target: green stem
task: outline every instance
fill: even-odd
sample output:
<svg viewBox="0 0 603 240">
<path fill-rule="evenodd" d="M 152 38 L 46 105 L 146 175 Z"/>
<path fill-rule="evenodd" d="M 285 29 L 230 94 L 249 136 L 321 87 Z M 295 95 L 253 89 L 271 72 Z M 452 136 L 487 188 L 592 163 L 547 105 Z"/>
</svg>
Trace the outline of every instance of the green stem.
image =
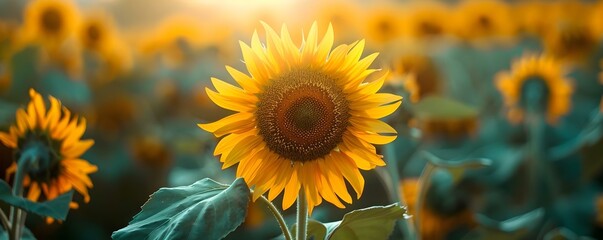
<svg viewBox="0 0 603 240">
<path fill-rule="evenodd" d="M 308 211 L 307 208 L 307 201 L 304 189 L 302 188 L 299 193 L 297 201 L 297 226 L 296 239 L 299 240 L 306 240 L 307 232 Z"/>
<path fill-rule="evenodd" d="M 23 194 L 23 181 L 26 174 L 31 163 L 37 160 L 38 149 L 34 147 L 25 150 L 21 156 L 17 161 L 17 168 L 15 176 L 14 184 L 12 189 L 12 193 L 14 196 L 21 197 Z M 11 224 L 12 228 L 9 232 L 9 239 L 14 240 L 21 239 L 22 228 L 24 224 L 25 216 L 26 216 L 22 210 L 14 206 L 11 206 Z"/>
<path fill-rule="evenodd" d="M 286 240 L 292 240 L 292 236 L 289 230 L 288 229 L 285 221 L 284 218 L 280 212 L 266 197 L 262 196 L 259 199 L 265 204 L 266 204 L 273 215 L 276 219 L 282 232 L 285 237 Z"/>
<path fill-rule="evenodd" d="M 9 232 L 11 231 L 10 228 L 11 228 L 9 220 L 4 212 L 5 211 L 0 210 L 0 220 L 2 224 L 3 228 L 4 226 L 5 231 Z"/>
<path fill-rule="evenodd" d="M 422 206 L 427 194 L 427 191 L 431 183 L 431 178 L 433 174 L 437 167 L 429 161 L 427 161 L 427 164 L 423 170 L 419 180 L 418 186 L 419 194 L 415 204 L 415 212 L 414 216 L 415 228 L 417 232 L 420 232 L 416 235 L 416 239 L 421 239 L 421 225 L 420 227 L 421 221 L 421 214 Z"/>
</svg>

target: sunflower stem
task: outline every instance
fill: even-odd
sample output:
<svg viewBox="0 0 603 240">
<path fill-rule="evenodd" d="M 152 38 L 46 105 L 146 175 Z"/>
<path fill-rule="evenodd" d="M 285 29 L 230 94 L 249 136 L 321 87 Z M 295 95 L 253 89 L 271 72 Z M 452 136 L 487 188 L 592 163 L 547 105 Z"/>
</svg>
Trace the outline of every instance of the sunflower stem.
<svg viewBox="0 0 603 240">
<path fill-rule="evenodd" d="M 0 218 L 2 225 L 6 232 L 10 232 L 11 231 L 10 228 L 11 228 L 9 220 L 4 212 L 5 211 L 0 210 Z"/>
<path fill-rule="evenodd" d="M 14 196 L 21 197 L 23 194 L 23 181 L 26 174 L 31 164 L 38 160 L 38 148 L 34 146 L 35 147 L 26 148 L 23 153 L 17 161 L 17 168 L 15 176 L 14 184 L 12 189 L 12 193 Z M 22 210 L 14 206 L 11 206 L 11 224 L 12 228 L 9 232 L 9 239 L 14 240 L 21 239 L 23 224 L 24 226 L 26 216 Z"/>
<path fill-rule="evenodd" d="M 307 235 L 307 226 L 308 216 L 307 201 L 305 192 L 303 188 L 301 188 L 299 193 L 297 201 L 297 225 L 296 240 L 305 240 Z"/>
<path fill-rule="evenodd" d="M 280 212 L 266 197 L 262 196 L 259 199 L 265 204 L 266 204 L 273 215 L 276 219 L 283 234 L 286 240 L 292 240 L 292 236 L 290 231 L 288 229 L 285 221 L 284 218 Z"/>
</svg>

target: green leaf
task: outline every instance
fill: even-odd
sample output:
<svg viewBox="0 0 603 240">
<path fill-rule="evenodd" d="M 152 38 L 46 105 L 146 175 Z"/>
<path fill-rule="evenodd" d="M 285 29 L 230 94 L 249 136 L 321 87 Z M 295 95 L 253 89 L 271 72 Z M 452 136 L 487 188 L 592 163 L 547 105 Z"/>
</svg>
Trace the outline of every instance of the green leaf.
<svg viewBox="0 0 603 240">
<path fill-rule="evenodd" d="M 35 236 L 33 234 L 27 227 L 23 226 L 22 225 L 22 229 L 21 240 L 36 240 Z M 0 240 L 9 240 L 9 236 L 7 231 L 4 228 L 0 227 Z"/>
<path fill-rule="evenodd" d="M 494 163 L 492 160 L 485 158 L 471 158 L 453 161 L 449 160 L 450 161 L 443 160 L 436 156 L 426 151 L 422 152 L 422 153 L 428 161 L 428 163 L 438 168 L 442 168 L 447 169 L 452 176 L 453 180 L 453 183 L 457 183 L 462 177 L 467 170 L 472 170 L 490 166 Z M 432 176 L 426 176 L 428 178 Z"/>
<path fill-rule="evenodd" d="M 6 182 L 0 180 L 0 201 L 1 201 L 19 208 L 31 213 L 46 217 L 49 217 L 60 220 L 65 220 L 69 211 L 69 205 L 72 199 L 73 191 L 70 191 L 57 197 L 57 198 L 48 201 L 42 202 L 34 202 L 29 200 L 25 198 L 19 197 L 12 195 L 11 188 Z"/>
<path fill-rule="evenodd" d="M 307 224 L 307 236 L 308 238 L 312 238 L 315 240 L 324 240 L 326 237 L 327 231 L 327 227 L 320 222 L 312 219 L 309 219 Z M 291 229 L 291 234 L 295 234 L 297 230 L 297 224 L 294 224 Z"/>
<path fill-rule="evenodd" d="M 428 96 L 415 105 L 414 108 L 417 117 L 421 119 L 449 120 L 452 119 L 463 119 L 472 118 L 477 116 L 477 110 L 471 107 L 464 104 L 451 99 L 446 98 L 437 96 Z"/>
<path fill-rule="evenodd" d="M 162 188 L 150 196 L 149 200 L 143 205 L 142 209 L 127 226 L 113 233 L 112 239 L 221 239 L 234 230 L 243 222 L 247 212 L 250 191 L 243 179 L 237 179 L 230 186 L 218 183 L 207 178 L 188 186 L 169 188 Z"/>
<path fill-rule="evenodd" d="M 346 214 L 340 222 L 329 223 L 325 224 L 328 234 L 328 239 L 336 240 L 343 239 L 347 240 L 358 239 L 372 239 L 376 240 L 381 239 L 387 239 L 393 230 L 395 222 L 399 219 L 403 219 L 408 217 L 406 209 L 396 204 L 386 206 L 377 206 L 353 211 Z"/>
</svg>

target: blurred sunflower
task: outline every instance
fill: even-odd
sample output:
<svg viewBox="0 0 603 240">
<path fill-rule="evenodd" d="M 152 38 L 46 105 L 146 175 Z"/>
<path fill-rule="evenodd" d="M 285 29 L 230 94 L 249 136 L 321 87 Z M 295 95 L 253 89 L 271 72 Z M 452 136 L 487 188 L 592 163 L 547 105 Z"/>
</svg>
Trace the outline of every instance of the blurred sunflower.
<svg viewBox="0 0 603 240">
<path fill-rule="evenodd" d="M 440 214 L 432 209 L 426 204 L 422 204 L 422 208 L 420 209 L 420 213 L 416 213 L 416 206 L 419 199 L 419 179 L 402 179 L 399 185 L 401 196 L 408 206 L 409 214 L 414 215 L 420 214 L 421 223 L 419 224 L 420 228 L 421 239 L 439 240 L 437 239 L 446 239 L 447 235 L 457 228 L 465 226 L 474 226 L 475 224 L 472 213 L 468 209 L 451 215 Z"/>
<path fill-rule="evenodd" d="M 416 3 L 410 7 L 410 10 L 404 22 L 405 26 L 405 33 L 412 38 L 419 40 L 427 40 L 444 36 L 450 32 L 450 20 L 452 16 L 451 12 L 445 4 L 433 1 L 425 1 L 427 2 Z"/>
<path fill-rule="evenodd" d="M 17 30 L 17 26 L 16 23 L 3 21 L 0 21 L 0 92 L 9 89 L 11 83 L 10 60 L 12 53 L 13 49 L 11 49 L 14 43 L 15 39 L 15 34 Z"/>
<path fill-rule="evenodd" d="M 514 36 L 516 32 L 515 26 L 509 6 L 504 2 L 496 0 L 467 0 L 469 1 L 464 1 L 457 7 L 455 15 L 455 30 L 462 39 L 469 40 L 479 40 L 491 38 L 506 38 Z"/>
<path fill-rule="evenodd" d="M 551 17 L 550 28 L 546 33 L 543 40 L 547 53 L 561 59 L 570 61 L 581 60 L 591 54 L 597 45 L 597 35 L 593 30 L 592 26 L 589 21 L 593 7 L 589 4 L 578 1 L 562 1 L 553 4 L 551 10 Z"/>
<path fill-rule="evenodd" d="M 422 98 L 426 96 L 439 93 L 442 87 L 437 67 L 431 58 L 425 55 L 417 54 L 411 54 L 407 55 L 401 56 L 396 59 L 392 63 L 395 75 L 402 75 L 407 74 L 412 77 L 404 78 L 402 84 L 409 93 L 412 102 L 417 102 Z"/>
<path fill-rule="evenodd" d="M 101 12 L 94 12 L 87 15 L 80 26 L 78 34 L 79 40 L 85 50 L 93 54 L 101 64 L 100 68 L 90 72 L 96 73 L 92 77 L 100 81 L 113 79 L 116 76 L 129 70 L 132 64 L 128 49 L 121 40 L 109 16 Z"/>
<path fill-rule="evenodd" d="M 569 81 L 564 75 L 562 66 L 560 62 L 554 58 L 547 56 L 537 56 L 529 55 L 523 57 L 512 64 L 511 71 L 499 73 L 496 79 L 497 86 L 504 98 L 505 105 L 509 108 L 508 116 L 511 121 L 517 123 L 523 119 L 525 109 L 535 104 L 544 109 L 534 109 L 538 111 L 545 111 L 547 119 L 549 123 L 554 123 L 562 116 L 570 110 L 571 95 L 574 90 Z"/>
<path fill-rule="evenodd" d="M 518 31 L 522 33 L 527 35 L 531 35 L 540 37 L 544 36 L 549 27 L 550 21 L 550 11 L 551 5 L 549 2 L 537 1 L 524 1 L 513 4 L 512 11 L 516 13 L 515 17 Z"/>
<path fill-rule="evenodd" d="M 359 34 L 357 27 L 360 23 L 358 17 L 361 13 L 356 4 L 341 0 L 337 1 L 332 1 L 320 2 L 316 14 L 312 19 L 317 19 L 320 29 L 327 29 L 329 24 L 332 24 L 333 28 L 342 33 L 338 40 L 342 41 L 354 38 Z"/>
<path fill-rule="evenodd" d="M 230 52 L 229 47 L 225 47 L 231 33 L 228 27 L 225 27 L 217 23 L 211 24 L 205 24 L 197 19 L 186 16 L 174 16 L 166 19 L 159 25 L 159 27 L 146 36 L 140 43 L 140 51 L 143 57 L 152 57 L 161 56 L 168 64 L 175 65 L 180 65 L 189 61 L 195 52 L 202 49 L 210 48 L 214 48 L 218 51 L 219 55 L 224 55 Z"/>
<path fill-rule="evenodd" d="M 131 152 L 133 156 L 133 159 L 143 166 L 147 166 L 156 169 L 166 169 L 172 162 L 172 152 L 168 149 L 166 144 L 162 142 L 160 138 L 156 136 L 149 135 L 147 136 L 139 136 L 135 138 L 131 141 L 130 146 Z"/>
<path fill-rule="evenodd" d="M 385 45 L 400 37 L 402 32 L 403 25 L 401 20 L 399 11 L 401 11 L 400 7 L 396 5 L 391 5 L 389 6 L 379 6 L 368 10 L 365 17 L 363 25 L 363 36 L 366 36 L 369 41 L 376 49 L 383 49 Z"/>
<path fill-rule="evenodd" d="M 62 194 L 74 189 L 84 197 L 84 202 L 88 203 L 90 199 L 88 189 L 94 186 L 88 175 L 97 171 L 97 167 L 80 158 L 94 143 L 93 140 L 80 140 L 86 128 L 85 119 L 78 120 L 77 116 L 72 116 L 71 112 L 66 108 L 55 98 L 50 96 L 50 108 L 47 110 L 42 96 L 31 88 L 30 93 L 31 100 L 26 109 L 18 109 L 16 116 L 16 124 L 10 127 L 9 132 L 0 132 L 0 141 L 12 150 L 17 157 L 23 154 L 31 147 L 40 147 L 44 149 L 43 155 L 37 157 L 40 161 L 37 165 L 30 168 L 23 182 L 24 187 L 28 187 L 27 198 L 33 201 L 41 199 L 51 200 Z M 8 178 L 17 171 L 17 165 L 15 161 L 6 171 Z M 78 204 L 72 203 L 71 208 L 77 208 Z"/>
<path fill-rule="evenodd" d="M 360 59 L 365 45 L 364 40 L 348 45 L 340 45 L 331 51 L 334 40 L 333 28 L 329 27 L 324 37 L 319 41 L 317 24 L 313 23 L 302 48 L 298 47 L 292 42 L 287 28 L 283 25 L 280 36 L 266 24 L 267 47 L 261 43 L 257 34 L 252 35 L 251 46 L 241 42 L 244 61 L 251 76 L 227 66 L 228 71 L 242 88 L 236 87 L 215 78 L 211 79 L 218 92 L 209 89 L 205 89 L 212 101 L 223 108 L 238 112 L 213 123 L 199 124 L 201 128 L 221 138 L 213 154 L 219 155 L 225 169 L 239 162 L 236 175 L 245 179 L 249 186 L 255 186 L 254 200 L 269 190 L 268 198 L 272 200 L 284 190 L 282 206 L 285 210 L 294 203 L 300 190 L 307 196 L 310 213 L 324 199 L 338 207 L 345 208 L 339 198 L 348 203 L 353 202 L 346 188 L 344 178 L 350 183 L 359 199 L 363 191 L 364 179 L 358 169 L 367 170 L 386 165 L 372 144 L 387 144 L 396 138 L 396 130 L 378 119 L 393 113 L 401 103 L 401 97 L 385 93 L 377 93 L 386 78 L 386 74 L 371 82 L 363 82 L 377 70 L 368 68 L 377 57 L 376 53 Z"/>
<path fill-rule="evenodd" d="M 59 44 L 76 31 L 79 18 L 76 7 L 69 1 L 57 0 L 36 0 L 30 2 L 27 6 L 24 15 L 23 41 L 32 41 L 53 45 Z"/>
</svg>

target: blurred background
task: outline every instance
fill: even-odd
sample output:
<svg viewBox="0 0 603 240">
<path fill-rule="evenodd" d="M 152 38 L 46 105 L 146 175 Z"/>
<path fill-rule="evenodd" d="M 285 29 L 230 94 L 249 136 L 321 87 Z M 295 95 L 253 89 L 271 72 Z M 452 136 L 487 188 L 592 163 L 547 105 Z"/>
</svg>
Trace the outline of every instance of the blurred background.
<svg viewBox="0 0 603 240">
<path fill-rule="evenodd" d="M 0 130 L 5 131 L 14 122 L 16 110 L 29 102 L 28 88 L 33 88 L 42 94 L 56 96 L 67 107 L 89 120 L 85 137 L 96 142 L 83 158 L 98 166 L 99 172 L 90 175 L 94 183 L 90 203 L 70 212 L 66 222 L 47 225 L 41 217 L 31 216 L 26 224 L 38 239 L 107 239 L 113 231 L 125 227 L 152 193 L 161 187 L 186 185 L 207 177 L 227 184 L 234 179 L 234 168 L 222 171 L 220 162 L 212 154 L 217 139 L 195 125 L 216 120 L 230 114 L 209 101 L 204 89 L 210 86 L 210 76 L 233 82 L 224 66 L 244 69 L 238 41 L 249 42 L 255 29 L 263 37 L 262 20 L 277 30 L 285 23 L 297 43 L 315 20 L 324 33 L 329 23 L 334 26 L 336 44 L 350 43 L 360 39 L 368 41 L 366 53 L 381 52 L 373 67 L 391 70 L 390 79 L 382 91 L 403 95 L 405 99 L 401 108 L 386 120 L 399 131 L 396 142 L 379 148 L 388 163 L 387 167 L 363 173 L 366 179 L 365 194 L 346 209 L 339 209 L 327 203 L 320 205 L 311 217 L 324 222 L 340 220 L 345 213 L 354 209 L 400 201 L 407 205 L 420 224 L 417 230 L 426 239 L 554 239 L 603 238 L 603 145 L 601 128 L 603 1 L 508 1 L 486 0 L 433 1 L 203 0 L 0 0 Z M 571 106 L 555 121 L 547 121 L 535 142 L 531 124 L 513 117 L 496 84 L 502 73 L 513 71 L 513 63 L 529 54 L 544 54 L 558 63 L 559 78 L 572 84 L 572 95 L 555 100 Z M 267 209 L 251 204 L 245 223 L 226 238 L 233 239 L 268 239 L 279 236 L 280 230 Z M 481 167 L 441 167 L 478 158 L 488 159 L 488 165 Z M 12 152 L 0 144 L 0 174 L 9 166 Z M 425 166 L 435 166 L 424 151 L 432 153 L 440 164 L 421 178 Z M 404 224 L 400 224 L 390 238 L 402 239 Z M 294 208 L 285 212 L 287 221 L 294 222 Z M 533 158 L 534 143 L 544 156 Z M 420 182 L 427 189 L 423 195 L 417 188 Z"/>
</svg>

